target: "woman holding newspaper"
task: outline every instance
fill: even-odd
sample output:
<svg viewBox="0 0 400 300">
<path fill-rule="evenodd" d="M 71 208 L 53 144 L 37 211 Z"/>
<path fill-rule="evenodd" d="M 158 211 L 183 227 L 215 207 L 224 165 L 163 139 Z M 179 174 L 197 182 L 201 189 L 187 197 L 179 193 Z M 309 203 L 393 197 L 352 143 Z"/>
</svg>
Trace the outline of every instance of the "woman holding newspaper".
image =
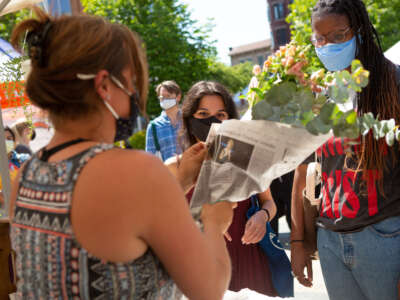
<svg viewBox="0 0 400 300">
<path fill-rule="evenodd" d="M 234 214 L 233 221 L 226 235 L 226 241 L 232 264 L 232 277 L 229 288 L 233 291 L 239 291 L 244 288 L 249 288 L 265 295 L 276 296 L 277 294 L 272 284 L 268 262 L 268 258 L 257 244 L 264 236 L 266 232 L 266 223 L 274 218 L 276 211 L 276 207 L 269 190 L 258 195 L 263 208 L 247 220 L 246 214 L 251 204 L 249 199 L 239 202 Z M 188 92 L 182 108 L 183 125 L 182 140 L 186 148 L 199 141 L 205 142 L 212 123 L 220 123 L 225 120 L 238 118 L 234 102 L 228 91 L 220 84 L 215 82 L 201 81 L 192 86 Z M 219 157 L 220 160 L 229 159 L 233 146 L 233 140 L 228 140 Z M 178 176 L 180 172 L 179 159 L 173 158 L 166 162 L 172 172 Z M 190 202 L 193 189 L 187 195 Z"/>
<path fill-rule="evenodd" d="M 322 164 L 322 200 L 317 224 L 318 228 L 318 251 L 325 282 L 330 299 L 370 299 L 397 300 L 400 275 L 400 170 L 399 144 L 388 149 L 384 140 L 374 140 L 370 134 L 355 146 L 340 138 L 332 138 L 317 152 Z M 385 58 L 380 45 L 378 36 L 369 18 L 363 0 L 319 0 L 313 10 L 312 19 L 313 36 L 312 41 L 318 56 L 327 69 L 332 71 L 348 69 L 353 59 L 358 58 L 370 73 L 370 84 L 353 99 L 355 107 L 359 114 L 371 112 L 382 119 L 394 118 L 400 125 L 399 68 Z M 306 165 L 301 165 L 296 172 L 293 196 L 291 247 L 293 271 L 300 283 L 306 286 L 312 286 L 312 265 L 303 245 L 304 235 L 303 204 L 302 190 L 305 185 Z M 304 276 L 304 269 L 308 271 L 308 275 Z M 352 152 L 344 151 L 348 147 Z"/>
<path fill-rule="evenodd" d="M 231 271 L 229 257 L 223 237 L 232 219 L 232 204 L 227 202 L 204 206 L 201 215 L 204 226 L 202 233 L 193 220 L 183 193 L 176 180 L 156 157 L 141 152 L 114 148 L 114 141 L 129 137 L 138 112 L 145 112 L 148 81 L 147 65 L 142 40 L 125 26 L 109 22 L 102 18 L 83 15 L 52 17 L 37 9 L 37 18 L 28 19 L 17 25 L 13 33 L 13 46 L 20 46 L 20 42 L 26 39 L 32 66 L 26 85 L 28 95 L 33 104 L 47 111 L 55 129 L 53 139 L 26 163 L 19 174 L 13 189 L 11 208 L 13 246 L 16 252 L 17 286 L 17 299 L 180 299 L 182 292 L 190 299 L 221 299 L 228 285 Z M 182 169 L 189 158 L 191 169 L 182 170 L 186 180 L 192 181 L 206 153 L 203 145 L 198 144 L 188 150 L 182 159 Z"/>
</svg>

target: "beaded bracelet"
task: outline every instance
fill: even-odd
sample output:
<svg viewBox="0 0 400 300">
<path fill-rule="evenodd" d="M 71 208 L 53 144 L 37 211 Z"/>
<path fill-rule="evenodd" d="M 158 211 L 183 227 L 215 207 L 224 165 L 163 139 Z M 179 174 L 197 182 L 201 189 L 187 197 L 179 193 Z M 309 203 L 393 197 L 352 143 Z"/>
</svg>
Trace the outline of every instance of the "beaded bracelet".
<svg viewBox="0 0 400 300">
<path fill-rule="evenodd" d="M 290 240 L 290 244 L 298 242 L 304 242 L 304 240 Z"/>
</svg>

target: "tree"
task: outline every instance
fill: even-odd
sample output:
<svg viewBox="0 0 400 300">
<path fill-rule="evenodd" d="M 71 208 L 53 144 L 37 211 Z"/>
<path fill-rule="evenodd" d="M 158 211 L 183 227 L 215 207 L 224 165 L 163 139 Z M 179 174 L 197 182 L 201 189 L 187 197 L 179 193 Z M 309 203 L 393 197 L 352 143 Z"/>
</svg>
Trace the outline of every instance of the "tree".
<svg viewBox="0 0 400 300">
<path fill-rule="evenodd" d="M 194 82 L 207 78 L 208 68 L 211 58 L 215 56 L 216 50 L 209 38 L 208 33 L 210 29 L 208 26 L 199 26 L 191 18 L 186 5 L 180 3 L 176 0 L 118 0 L 114 1 L 104 0 L 82 0 L 86 13 L 107 17 L 110 21 L 124 24 L 134 31 L 139 33 L 145 44 L 149 64 L 150 86 L 148 106 L 147 112 L 152 118 L 161 112 L 155 92 L 156 85 L 165 80 L 175 80 L 180 86 L 183 91 L 187 91 Z"/>
<path fill-rule="evenodd" d="M 385 51 L 388 49 L 400 40 L 400 0 L 364 0 L 372 22 L 377 30 L 381 40 L 383 50 Z"/>
<path fill-rule="evenodd" d="M 249 62 L 242 63 L 234 66 L 228 66 L 221 62 L 214 61 L 210 64 L 209 69 L 209 76 L 205 79 L 216 81 L 222 84 L 227 87 L 230 92 L 234 94 L 244 89 L 248 85 L 250 80 L 252 76 L 252 71 L 253 65 Z"/>
<path fill-rule="evenodd" d="M 8 41 L 10 40 L 12 31 L 15 25 L 22 20 L 30 16 L 30 10 L 26 9 L 24 9 L 17 12 L 12 13 L 4 15 L 0 17 L 0 38 L 4 39 L 4 40 Z"/>
<path fill-rule="evenodd" d="M 381 39 L 382 46 L 384 51 L 386 50 L 400 40 L 400 0 L 363 0 L 367 8 L 370 18 L 376 29 Z M 308 43 L 312 32 L 311 25 L 311 18 L 312 8 L 318 0 L 294 0 L 290 7 L 291 12 L 287 18 L 287 22 L 291 23 L 291 29 L 292 37 L 299 41 L 301 40 L 304 43 Z"/>
</svg>

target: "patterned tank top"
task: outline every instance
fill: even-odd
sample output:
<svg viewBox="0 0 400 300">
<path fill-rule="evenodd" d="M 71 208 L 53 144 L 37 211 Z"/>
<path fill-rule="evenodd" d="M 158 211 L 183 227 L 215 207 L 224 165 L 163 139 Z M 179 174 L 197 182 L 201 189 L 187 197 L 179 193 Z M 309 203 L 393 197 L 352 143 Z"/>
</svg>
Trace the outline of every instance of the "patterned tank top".
<svg viewBox="0 0 400 300">
<path fill-rule="evenodd" d="M 43 162 L 36 154 L 27 162 L 20 181 L 16 203 L 11 233 L 13 247 L 16 252 L 16 267 L 18 280 L 17 287 L 17 299 L 24 299 L 150 299 L 179 299 L 181 294 L 155 254 L 149 248 L 144 255 L 128 263 L 117 263 L 107 262 L 95 257 L 79 245 L 72 229 L 70 216 L 72 195 L 76 181 L 81 171 L 90 159 L 98 154 L 111 149 L 113 145 L 99 144 L 84 151 L 68 159 L 58 162 Z"/>
</svg>

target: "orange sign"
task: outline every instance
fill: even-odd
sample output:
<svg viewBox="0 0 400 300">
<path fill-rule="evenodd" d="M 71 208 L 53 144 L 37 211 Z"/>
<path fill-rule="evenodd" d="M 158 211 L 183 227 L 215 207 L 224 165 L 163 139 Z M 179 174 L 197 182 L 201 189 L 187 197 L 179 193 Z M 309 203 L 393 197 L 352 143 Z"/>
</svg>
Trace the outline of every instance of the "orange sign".
<svg viewBox="0 0 400 300">
<path fill-rule="evenodd" d="M 2 109 L 19 107 L 21 106 L 30 104 L 30 102 L 24 88 L 24 82 L 20 81 L 15 82 L 10 82 L 0 83 L 0 101 Z"/>
</svg>

